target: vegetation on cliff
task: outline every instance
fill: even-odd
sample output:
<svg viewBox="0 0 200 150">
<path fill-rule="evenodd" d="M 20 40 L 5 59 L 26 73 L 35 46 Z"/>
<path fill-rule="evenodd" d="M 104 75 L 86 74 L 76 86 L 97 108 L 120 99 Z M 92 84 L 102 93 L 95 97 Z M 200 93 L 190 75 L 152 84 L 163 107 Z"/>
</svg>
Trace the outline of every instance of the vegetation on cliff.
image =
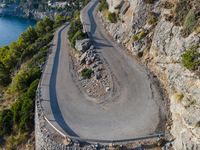
<svg viewBox="0 0 200 150">
<path fill-rule="evenodd" d="M 99 8 L 99 12 L 100 11 L 108 10 L 109 8 L 109 6 L 106 0 L 100 0 Z"/>
<path fill-rule="evenodd" d="M 101 12 L 105 15 L 104 16 L 108 17 L 107 18 L 110 22 L 111 23 L 117 23 L 117 22 L 119 18 L 118 14 L 115 12 L 109 12 L 109 6 L 106 0 L 101 0 L 99 6 L 99 8 L 98 8 L 100 12 Z"/>
<path fill-rule="evenodd" d="M 114 11 L 113 13 L 109 12 L 108 15 L 108 20 L 112 23 L 117 23 L 118 17 L 116 13 Z"/>
<path fill-rule="evenodd" d="M 0 122 L 0 138 L 7 139 L 5 143 L 0 143 L 2 145 L 6 145 L 6 149 L 15 149 L 20 144 L 28 140 L 27 136 L 30 136 L 30 134 L 34 129 L 34 108 L 35 94 L 39 81 L 41 75 L 42 67 L 45 62 L 48 51 L 53 35 L 55 28 L 61 25 L 65 21 L 63 17 L 59 16 L 53 21 L 48 18 L 45 18 L 37 23 L 36 27 L 29 27 L 20 37 L 17 41 L 12 43 L 11 45 L 0 48 L 0 85 L 1 93 Z"/>
<path fill-rule="evenodd" d="M 73 48 L 74 47 L 75 47 L 76 40 L 81 40 L 87 37 L 87 34 L 85 33 L 83 33 L 83 26 L 80 20 L 80 12 L 78 11 L 76 11 L 73 16 L 73 18 L 70 24 L 70 28 L 68 32 L 68 38 Z"/>
<path fill-rule="evenodd" d="M 84 33 L 83 30 L 83 26 L 80 19 L 80 11 L 85 5 L 89 3 L 90 0 L 82 0 L 77 2 L 82 4 L 80 5 L 81 4 L 77 5 L 79 4 L 76 5 L 80 6 L 75 9 L 74 10 L 76 11 L 73 11 L 73 14 L 71 18 L 70 27 L 68 32 L 68 36 L 69 42 L 70 42 L 72 47 L 75 47 L 76 40 L 81 40 L 85 38 L 87 38 L 87 33 Z"/>
<path fill-rule="evenodd" d="M 171 2 L 165 3 L 164 8 L 166 8 L 171 9 L 171 13 L 166 19 L 173 22 L 177 26 L 183 26 L 181 33 L 183 37 L 188 37 L 193 31 L 198 30 L 200 22 L 199 21 L 200 16 L 199 13 L 200 5 L 200 1 L 198 0 L 180 0 L 182 1 L 177 1 L 174 6 Z"/>
<path fill-rule="evenodd" d="M 197 50 L 196 47 L 193 47 L 189 49 L 184 52 L 181 57 L 182 57 L 182 62 L 184 66 L 188 69 L 193 71 L 197 70 L 200 65 L 200 54 Z"/>
</svg>

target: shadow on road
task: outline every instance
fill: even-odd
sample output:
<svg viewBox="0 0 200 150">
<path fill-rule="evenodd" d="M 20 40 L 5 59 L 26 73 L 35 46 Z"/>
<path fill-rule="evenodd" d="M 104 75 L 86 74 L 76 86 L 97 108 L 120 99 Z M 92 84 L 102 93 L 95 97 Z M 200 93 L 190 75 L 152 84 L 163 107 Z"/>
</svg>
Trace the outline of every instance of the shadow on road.
<svg viewBox="0 0 200 150">
<path fill-rule="evenodd" d="M 63 130 L 67 132 L 70 136 L 79 136 L 68 126 L 63 117 L 60 109 L 58 104 L 58 100 L 56 88 L 57 71 L 58 71 L 59 58 L 61 47 L 61 35 L 62 31 L 66 28 L 67 25 L 61 29 L 58 34 L 58 40 L 57 45 L 56 52 L 54 60 L 52 72 L 50 80 L 50 84 L 49 88 L 50 94 L 50 101 L 51 107 L 55 120 L 60 126 Z"/>
</svg>

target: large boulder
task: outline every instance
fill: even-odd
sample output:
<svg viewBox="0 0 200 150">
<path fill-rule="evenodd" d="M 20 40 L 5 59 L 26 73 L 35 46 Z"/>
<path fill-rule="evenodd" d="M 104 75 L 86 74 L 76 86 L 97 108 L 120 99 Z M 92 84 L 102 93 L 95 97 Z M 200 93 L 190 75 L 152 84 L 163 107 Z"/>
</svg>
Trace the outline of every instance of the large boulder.
<svg viewBox="0 0 200 150">
<path fill-rule="evenodd" d="M 77 40 L 75 46 L 75 47 L 78 51 L 83 52 L 87 51 L 91 46 L 92 45 L 90 39 L 85 39 L 81 40 Z"/>
</svg>

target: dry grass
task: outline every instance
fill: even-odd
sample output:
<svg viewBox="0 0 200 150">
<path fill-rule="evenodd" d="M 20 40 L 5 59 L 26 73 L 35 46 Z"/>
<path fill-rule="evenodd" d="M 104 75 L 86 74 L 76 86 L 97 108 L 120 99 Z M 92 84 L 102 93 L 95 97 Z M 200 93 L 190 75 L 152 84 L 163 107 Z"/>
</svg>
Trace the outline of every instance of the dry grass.
<svg viewBox="0 0 200 150">
<path fill-rule="evenodd" d="M 104 17 L 108 18 L 109 11 L 107 10 L 103 10 L 102 12 L 103 16 L 106 16 Z"/>
<path fill-rule="evenodd" d="M 171 99 L 177 102 L 181 102 L 183 100 L 184 96 L 184 94 L 180 92 L 175 93 L 173 94 Z"/>
<path fill-rule="evenodd" d="M 153 12 L 149 12 L 149 16 L 148 14 L 147 20 L 148 24 L 153 25 L 157 23 L 158 19 L 155 13 Z"/>
<path fill-rule="evenodd" d="M 199 23 L 196 28 L 195 31 L 198 35 L 200 32 L 200 23 Z"/>
<path fill-rule="evenodd" d="M 18 146 L 22 144 L 23 144 L 24 140 L 25 142 L 28 137 L 28 134 L 26 133 L 19 133 L 16 135 L 12 135 L 7 138 L 6 143 L 6 149 L 9 150 L 17 149 Z"/>
<path fill-rule="evenodd" d="M 134 41 L 138 41 L 142 39 L 147 35 L 147 30 L 146 32 L 143 28 L 140 32 L 134 35 L 133 34 L 132 40 Z"/>
</svg>

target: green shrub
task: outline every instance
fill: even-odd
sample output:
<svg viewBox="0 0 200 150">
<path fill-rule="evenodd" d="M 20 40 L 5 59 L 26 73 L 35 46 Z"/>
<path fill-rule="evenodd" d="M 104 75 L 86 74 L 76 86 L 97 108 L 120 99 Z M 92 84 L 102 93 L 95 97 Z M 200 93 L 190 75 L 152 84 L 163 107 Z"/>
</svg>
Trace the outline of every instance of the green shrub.
<svg viewBox="0 0 200 150">
<path fill-rule="evenodd" d="M 68 35 L 69 40 L 70 42 L 76 33 L 77 32 L 83 29 L 82 23 L 81 22 L 79 18 L 77 19 L 76 19 L 72 21 L 71 21 L 68 33 Z"/>
<path fill-rule="evenodd" d="M 66 20 L 66 18 L 64 16 L 60 15 L 56 15 L 55 19 L 54 28 L 61 26 Z"/>
<path fill-rule="evenodd" d="M 4 65 L 0 62 L 0 84 L 1 86 L 5 86 L 8 85 L 11 81 L 10 73 L 8 69 L 6 69 Z"/>
<path fill-rule="evenodd" d="M 42 36 L 46 34 L 47 33 L 51 32 L 53 29 L 54 25 L 54 21 L 47 17 L 45 18 L 41 21 L 39 21 L 36 25 L 36 31 L 39 36 Z"/>
<path fill-rule="evenodd" d="M 99 9 L 99 11 L 108 10 L 109 7 L 107 1 L 105 0 L 100 0 Z"/>
<path fill-rule="evenodd" d="M 144 29 L 142 31 L 133 36 L 133 41 L 138 41 L 144 38 L 146 35 L 147 34 Z"/>
<path fill-rule="evenodd" d="M 75 14 L 74 12 L 74 20 L 70 23 L 70 27 L 68 33 L 68 38 L 73 48 L 74 46 L 75 48 L 75 44 L 76 40 L 81 40 L 85 38 L 87 38 L 87 33 L 83 33 L 83 26 L 80 20 L 80 16 L 79 18 L 80 12 L 78 11 L 77 10 Z"/>
<path fill-rule="evenodd" d="M 29 130 L 33 127 L 34 109 L 34 100 L 36 91 L 39 81 L 37 78 L 35 81 L 33 81 L 28 89 L 17 101 L 12 107 L 11 109 L 13 113 L 13 120 L 15 124 L 16 125 L 17 125 L 19 129 L 23 131 L 25 130 Z"/>
<path fill-rule="evenodd" d="M 192 48 L 188 50 L 183 53 L 181 57 L 182 58 L 182 62 L 183 64 L 187 69 L 195 71 L 198 67 L 200 64 L 200 53 L 194 48 Z"/>
<path fill-rule="evenodd" d="M 11 86 L 11 91 L 16 92 L 25 91 L 30 85 L 33 81 L 39 78 L 41 74 L 40 69 L 35 67 L 36 68 L 30 68 L 26 70 L 22 70 L 19 72 L 18 73 L 13 79 L 12 85 Z"/>
<path fill-rule="evenodd" d="M 117 17 L 118 18 L 116 14 L 117 13 L 112 12 L 114 13 L 109 12 L 108 16 L 108 20 L 112 23 L 117 23 L 117 19 L 118 21 Z"/>
<path fill-rule="evenodd" d="M 139 40 L 145 37 L 146 35 L 146 34 L 145 30 L 143 30 L 138 34 L 138 38 Z"/>
<path fill-rule="evenodd" d="M 138 41 L 139 40 L 138 35 L 133 35 L 132 39 L 134 40 L 132 41 Z"/>
<path fill-rule="evenodd" d="M 76 32 L 71 40 L 71 43 L 74 48 L 75 46 L 76 40 L 81 40 L 87 38 L 87 34 L 82 32 L 82 30 L 81 32 L 80 30 Z"/>
<path fill-rule="evenodd" d="M 93 72 L 93 70 L 91 69 L 86 68 L 82 70 L 81 75 L 82 77 L 87 78 L 91 78 L 91 76 Z"/>
<path fill-rule="evenodd" d="M 13 116 L 12 111 L 11 112 L 8 108 L 7 110 L 2 110 L 4 111 L 0 112 L 0 136 L 2 136 L 6 134 L 7 135 L 9 135 L 11 133 L 12 129 Z"/>
<path fill-rule="evenodd" d="M 20 38 L 22 39 L 24 43 L 29 44 L 36 42 L 35 41 L 38 37 L 37 33 L 35 29 L 36 28 L 29 27 L 25 32 L 21 34 Z"/>
<path fill-rule="evenodd" d="M 35 94 L 41 73 L 41 65 L 45 62 L 48 50 L 50 45 L 49 43 L 53 37 L 53 32 L 55 28 L 54 21 L 50 20 L 49 18 L 45 18 L 37 23 L 36 27 L 27 29 L 20 37 L 17 41 L 8 46 L 0 48 L 0 86 L 5 85 L 5 93 L 9 93 L 9 97 L 3 95 L 2 98 L 4 100 L 3 102 L 11 104 L 7 109 L 2 108 L 2 111 L 0 111 L 0 136 L 11 135 L 18 135 L 22 132 L 27 134 L 33 131 L 34 127 L 34 106 Z M 21 138 L 21 134 L 20 136 L 14 138 L 14 142 L 16 146 L 23 142 L 27 138 Z M 11 149 L 17 149 L 11 145 Z"/>
</svg>

